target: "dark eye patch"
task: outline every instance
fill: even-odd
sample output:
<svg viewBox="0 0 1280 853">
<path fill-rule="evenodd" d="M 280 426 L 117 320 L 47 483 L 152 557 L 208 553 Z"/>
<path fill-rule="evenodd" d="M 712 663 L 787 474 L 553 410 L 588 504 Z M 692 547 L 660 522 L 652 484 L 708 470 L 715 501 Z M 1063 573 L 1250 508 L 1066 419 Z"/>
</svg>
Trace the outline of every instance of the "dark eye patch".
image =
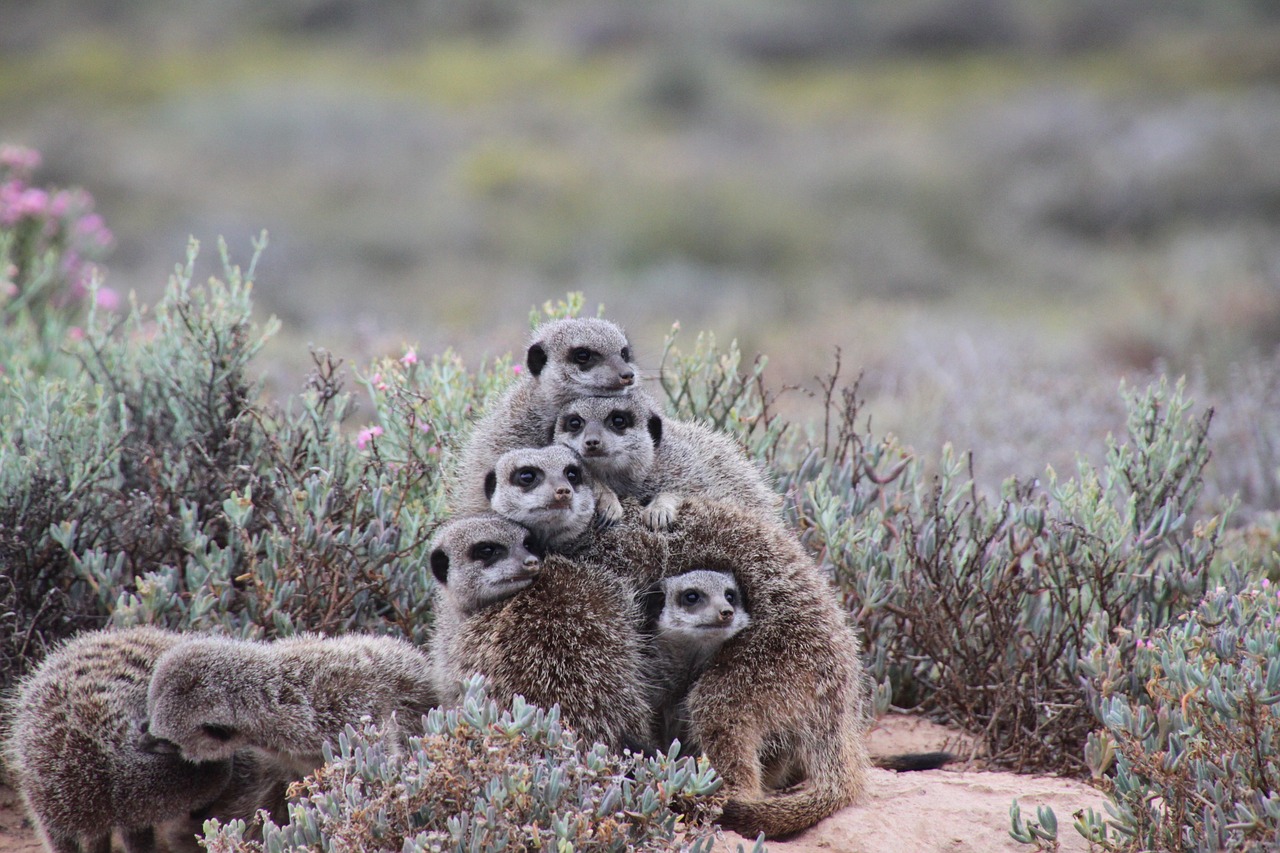
<svg viewBox="0 0 1280 853">
<path fill-rule="evenodd" d="M 470 558 L 483 564 L 489 566 L 507 556 L 508 550 L 503 544 L 485 541 L 477 543 L 470 548 L 468 553 Z"/>
<path fill-rule="evenodd" d="M 681 593 L 681 601 L 686 605 L 691 606 L 697 604 L 701 598 L 701 592 L 691 589 Z"/>
<path fill-rule="evenodd" d="M 573 485 L 577 485 L 582 480 L 582 470 L 577 466 L 569 466 L 564 469 L 564 477 Z"/>
<path fill-rule="evenodd" d="M 516 469 L 511 475 L 510 480 L 511 484 L 526 489 L 532 488 L 540 483 L 543 478 L 543 472 L 538 468 L 529 466 Z"/>
<path fill-rule="evenodd" d="M 599 361 L 599 354 L 589 348 L 583 347 L 574 348 L 570 353 L 570 359 L 576 364 L 583 367 L 589 367 Z"/>
<path fill-rule="evenodd" d="M 614 410 L 609 415 L 608 422 L 611 428 L 620 433 L 635 426 L 635 418 L 633 413 L 623 410 Z"/>
<path fill-rule="evenodd" d="M 631 348 L 628 346 L 624 346 L 621 351 L 620 354 L 623 361 L 630 363 L 632 360 Z"/>
</svg>

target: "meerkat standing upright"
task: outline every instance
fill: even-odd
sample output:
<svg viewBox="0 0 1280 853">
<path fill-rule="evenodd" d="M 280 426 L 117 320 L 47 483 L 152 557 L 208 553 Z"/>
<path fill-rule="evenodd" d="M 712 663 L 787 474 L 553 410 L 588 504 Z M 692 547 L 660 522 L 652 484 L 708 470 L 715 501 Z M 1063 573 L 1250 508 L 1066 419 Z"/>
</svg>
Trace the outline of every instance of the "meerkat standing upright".
<svg viewBox="0 0 1280 853">
<path fill-rule="evenodd" d="M 198 761 L 218 760 L 245 748 L 262 751 L 300 778 L 323 763 L 323 743 L 336 740 L 348 724 L 357 726 L 365 715 L 384 726 L 394 724 L 399 731 L 421 731 L 421 716 L 437 705 L 429 657 L 406 641 L 384 636 L 348 635 L 333 637 L 302 635 L 267 643 L 216 637 L 191 639 L 166 652 L 157 662 L 148 693 L 149 734 L 177 746 L 185 758 Z"/>
<path fill-rule="evenodd" d="M 608 520 L 622 515 L 616 496 L 632 496 L 646 503 L 641 518 L 654 530 L 666 529 L 674 522 L 681 500 L 689 495 L 723 501 L 776 521 L 781 512 L 781 497 L 771 486 L 763 469 L 747 457 L 734 438 L 696 422 L 674 420 L 662 417 L 645 397 L 581 397 L 566 404 L 557 415 L 553 440 L 580 453 L 596 481 L 597 513 Z"/>
<path fill-rule="evenodd" d="M 190 763 L 171 751 L 157 752 L 146 750 L 147 691 L 157 660 L 184 640 L 180 634 L 149 627 L 86 632 L 64 643 L 18 686 L 4 752 L 19 794 L 46 849 L 52 853 L 109 852 L 112 829 L 120 829 L 127 853 L 148 853 L 156 849 L 156 830 L 184 823 L 190 812 L 215 805 L 233 778 L 234 756 L 230 753 L 213 762 Z M 195 849 L 194 835 L 188 834 L 188 849 Z M 233 817 L 252 817 L 253 809 Z M 241 767 L 240 780 L 248 784 Z"/>
<path fill-rule="evenodd" d="M 474 426 L 453 470 L 463 476 L 453 478 L 450 497 L 452 515 L 483 513 L 489 508 L 481 484 L 472 474 L 488 471 L 503 452 L 520 447 L 539 447 L 549 443 L 555 415 L 569 401 L 583 395 L 628 395 L 638 386 L 639 374 L 626 333 L 615 323 L 599 318 L 575 318 L 547 321 L 534 330 L 526 355 L 526 371 Z"/>
<path fill-rule="evenodd" d="M 664 748 L 677 737 L 687 752 L 692 753 L 701 749 L 690 737 L 684 700 L 690 687 L 724 644 L 749 625 L 751 620 L 733 575 L 722 571 L 694 570 L 661 580 L 650 593 L 654 609 L 661 607 L 653 621 L 653 641 L 646 681 L 649 686 L 649 698 L 656 717 L 658 744 Z"/>
<path fill-rule="evenodd" d="M 461 701 L 461 682 L 477 671 L 487 677 L 491 697 L 508 703 L 516 693 L 542 707 L 560 706 L 564 721 L 588 742 L 602 742 L 614 750 L 651 745 L 651 722 L 645 693 L 640 681 L 642 666 L 641 610 L 632 584 L 617 575 L 553 554 L 540 561 L 529 530 L 501 516 L 490 514 L 449 520 L 435 534 L 429 561 L 438 585 L 435 602 L 435 626 L 432 642 L 437 689 L 446 705 Z"/>
</svg>

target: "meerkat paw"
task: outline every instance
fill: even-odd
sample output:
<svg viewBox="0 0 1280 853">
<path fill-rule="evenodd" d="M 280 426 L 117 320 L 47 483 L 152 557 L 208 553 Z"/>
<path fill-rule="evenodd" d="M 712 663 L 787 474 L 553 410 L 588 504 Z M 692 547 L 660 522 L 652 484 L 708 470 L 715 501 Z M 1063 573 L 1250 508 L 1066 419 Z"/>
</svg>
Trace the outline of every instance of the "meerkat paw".
<svg viewBox="0 0 1280 853">
<path fill-rule="evenodd" d="M 659 493 L 642 511 L 641 516 L 644 523 L 651 529 L 657 531 L 668 529 L 674 522 L 678 512 L 679 500 L 675 495 L 668 493 Z"/>
<path fill-rule="evenodd" d="M 621 502 L 614 492 L 606 487 L 601 487 L 596 490 L 596 528 L 601 529 L 608 528 L 622 519 L 624 512 Z"/>
</svg>

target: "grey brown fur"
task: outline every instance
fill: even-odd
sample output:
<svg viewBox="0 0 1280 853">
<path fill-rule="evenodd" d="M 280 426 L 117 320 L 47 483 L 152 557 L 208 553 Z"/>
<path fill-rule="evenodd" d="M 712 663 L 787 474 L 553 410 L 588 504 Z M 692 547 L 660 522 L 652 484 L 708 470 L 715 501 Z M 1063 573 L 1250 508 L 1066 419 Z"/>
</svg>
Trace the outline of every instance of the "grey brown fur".
<svg viewBox="0 0 1280 853">
<path fill-rule="evenodd" d="M 723 501 L 775 521 L 780 516 L 781 500 L 761 467 L 750 459 L 732 437 L 697 422 L 675 420 L 661 416 L 653 402 L 641 394 L 621 398 L 582 397 L 564 405 L 555 422 L 554 440 L 580 453 L 597 482 L 617 495 L 634 497 L 646 504 L 641 517 L 650 528 L 660 530 L 671 526 L 683 497 L 699 497 Z M 612 521 L 621 515 L 619 504 L 597 486 L 597 513 Z"/>
<path fill-rule="evenodd" d="M 751 622 L 734 577 L 727 572 L 695 570 L 662 580 L 651 593 L 660 609 L 653 624 L 653 637 L 648 676 L 650 703 L 656 714 L 658 745 L 665 747 L 678 737 L 687 753 L 701 749 L 690 737 L 684 700 L 691 685 L 707 667 L 724 644 L 748 626 Z"/>
<path fill-rule="evenodd" d="M 219 760 L 240 749 L 250 748 L 262 751 L 300 777 L 323 763 L 323 743 L 336 740 L 347 724 L 359 725 L 363 717 L 408 731 L 420 731 L 422 715 L 438 704 L 431 677 L 430 659 L 410 643 L 389 637 L 362 635 L 329 637 L 305 635 L 265 643 L 224 638 L 194 639 L 173 648 L 158 661 L 148 696 L 151 735 L 177 744 L 183 756 L 195 760 Z"/>
<path fill-rule="evenodd" d="M 520 448 L 506 452 L 496 461 L 494 470 L 486 476 L 485 491 L 494 512 L 529 529 L 546 549 L 561 551 L 570 546 L 589 530 L 594 520 L 595 502 L 590 476 L 582 459 L 571 449 L 558 445 L 536 448 Z"/>
<path fill-rule="evenodd" d="M 205 808 L 227 817 L 228 812 L 217 804 L 233 777 L 232 755 L 211 763 L 192 764 L 173 753 L 155 753 L 142 748 L 146 739 L 147 693 L 154 667 L 162 655 L 183 641 L 183 636 L 151 627 L 85 633 L 63 644 L 20 684 L 13 704 L 10 731 L 5 744 L 5 757 L 20 796 L 45 847 L 57 853 L 110 850 L 112 829 L 120 830 L 127 851 L 137 853 L 155 849 L 157 831 L 186 825 L 189 812 Z M 240 767 L 241 779 L 253 777 L 252 768 Z M 252 809 L 230 816 L 251 817 Z M 187 833 L 188 846 L 194 848 L 193 835 Z"/>
<path fill-rule="evenodd" d="M 643 585 L 700 568 L 733 573 L 750 611 L 751 624 L 723 645 L 689 690 L 686 700 L 689 732 L 724 780 L 727 800 L 721 822 L 749 836 L 784 837 L 803 830 L 855 800 L 863 790 L 868 762 L 864 735 L 869 721 L 868 687 L 860 662 L 860 643 L 830 585 L 790 531 L 781 524 L 721 502 L 686 499 L 672 528 L 665 534 L 644 532 L 635 503 L 624 499 L 623 535 L 602 548 L 599 542 L 587 543 L 577 557 L 621 573 Z M 779 791 L 795 783 L 805 783 L 797 790 Z"/>
<path fill-rule="evenodd" d="M 560 704 L 563 720 L 588 742 L 601 742 L 614 749 L 648 744 L 651 740 L 649 711 L 640 677 L 642 672 L 641 612 L 633 585 L 620 577 L 554 554 L 547 556 L 530 586 L 479 611 L 466 612 L 473 595 L 456 596 L 451 588 L 474 589 L 475 583 L 467 578 L 493 568 L 474 556 L 476 545 L 499 546 L 509 557 L 513 573 L 526 563 L 528 530 L 493 514 L 454 519 L 443 525 L 432 545 L 431 565 L 438 582 L 435 632 L 432 643 L 438 690 L 448 705 L 459 702 L 461 681 L 477 671 L 487 676 L 491 697 L 508 703 L 516 693 L 543 707 Z"/>
<path fill-rule="evenodd" d="M 556 414 L 568 401 L 584 395 L 626 395 L 636 388 L 640 377 L 625 332 L 616 324 L 600 318 L 577 318 L 548 321 L 534 330 L 526 354 L 526 368 L 522 375 L 474 426 L 455 466 L 450 493 L 451 512 L 456 516 L 487 512 L 488 506 L 481 480 L 504 452 L 521 447 L 539 447 L 548 444 Z"/>
</svg>

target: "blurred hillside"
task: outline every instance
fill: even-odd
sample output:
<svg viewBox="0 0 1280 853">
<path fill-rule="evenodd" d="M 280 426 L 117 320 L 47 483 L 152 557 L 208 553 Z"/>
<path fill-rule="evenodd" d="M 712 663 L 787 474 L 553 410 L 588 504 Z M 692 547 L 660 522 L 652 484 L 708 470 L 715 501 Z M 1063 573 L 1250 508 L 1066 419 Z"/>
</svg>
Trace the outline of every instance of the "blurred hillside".
<svg viewBox="0 0 1280 853">
<path fill-rule="evenodd" d="M 874 423 L 925 448 L 951 438 L 998 477 L 1069 464 L 1075 450 L 1094 450 L 1119 416 L 1118 378 L 1158 369 L 1193 373 L 1204 398 L 1218 400 L 1224 437 L 1258 442 L 1258 421 L 1280 416 L 1280 5 L 1268 0 L 762 0 L 547 2 L 384 0 L 224 0 L 0 0 L 0 139 L 41 149 L 46 181 L 87 186 L 118 239 L 108 282 L 152 302 L 192 234 L 211 246 L 219 234 L 247 261 L 251 236 L 268 229 L 271 245 L 260 268 L 257 305 L 285 320 L 271 374 L 292 388 L 310 340 L 360 363 L 408 343 L 432 353 L 453 345 L 470 359 L 519 347 L 530 305 L 579 289 L 631 329 L 641 355 L 656 362 L 664 333 L 675 320 L 769 355 L 776 382 L 813 385 L 840 347 L 847 372 L 861 369 Z M 1280 446 L 1246 459 L 1262 505 L 1280 499 Z"/>
</svg>

